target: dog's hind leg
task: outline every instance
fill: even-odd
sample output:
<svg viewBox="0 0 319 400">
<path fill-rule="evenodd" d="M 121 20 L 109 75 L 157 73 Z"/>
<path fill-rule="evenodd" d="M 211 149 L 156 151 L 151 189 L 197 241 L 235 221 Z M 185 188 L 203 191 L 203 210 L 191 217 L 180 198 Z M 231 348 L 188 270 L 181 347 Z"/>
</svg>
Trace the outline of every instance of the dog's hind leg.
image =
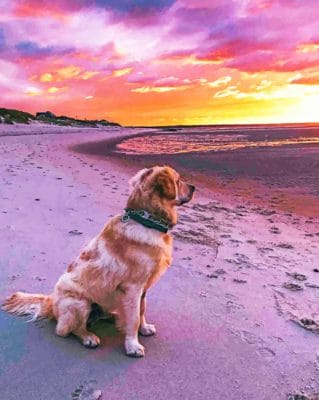
<svg viewBox="0 0 319 400">
<path fill-rule="evenodd" d="M 80 339 L 85 347 L 94 348 L 98 346 L 100 342 L 99 337 L 86 329 L 86 324 L 91 308 L 90 303 L 84 299 L 79 299 L 72 297 L 66 297 L 59 300 L 56 306 L 57 325 L 56 330 L 57 335 L 62 336 L 66 336 L 71 333 L 80 338 Z"/>
</svg>

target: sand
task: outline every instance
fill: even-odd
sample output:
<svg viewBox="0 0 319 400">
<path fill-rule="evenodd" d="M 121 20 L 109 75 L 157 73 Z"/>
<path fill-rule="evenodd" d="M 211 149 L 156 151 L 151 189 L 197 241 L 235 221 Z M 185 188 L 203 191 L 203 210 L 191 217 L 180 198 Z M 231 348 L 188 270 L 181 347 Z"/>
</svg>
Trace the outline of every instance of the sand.
<svg viewBox="0 0 319 400">
<path fill-rule="evenodd" d="M 0 375 L 1 399 L 89 399 L 102 394 L 101 399 L 214 399 L 241 400 L 286 399 L 290 394 L 303 392 L 309 396 L 319 393 L 318 376 L 319 366 L 318 337 L 319 309 L 318 218 L 268 203 L 266 187 L 257 185 L 260 197 L 254 200 L 243 193 L 230 191 L 216 180 L 213 188 L 193 173 L 192 180 L 198 186 L 194 202 L 180 209 L 179 223 L 174 230 L 174 261 L 166 275 L 150 290 L 147 316 L 157 327 L 157 336 L 140 339 L 146 348 L 146 357 L 141 360 L 129 359 L 123 354 L 123 338 L 108 321 L 98 322 L 93 328 L 102 338 L 102 345 L 95 350 L 84 349 L 74 337 L 62 339 L 54 334 L 55 322 L 45 321 L 27 323 L 22 319 L 0 312 Z M 15 290 L 49 294 L 57 279 L 85 243 L 98 232 L 111 216 L 123 211 L 128 192 L 127 181 L 143 164 L 143 160 L 79 153 L 73 150 L 77 144 L 137 134 L 142 130 L 132 129 L 94 129 L 56 128 L 42 126 L 6 127 L 0 125 L 0 272 L 1 300 Z"/>
</svg>

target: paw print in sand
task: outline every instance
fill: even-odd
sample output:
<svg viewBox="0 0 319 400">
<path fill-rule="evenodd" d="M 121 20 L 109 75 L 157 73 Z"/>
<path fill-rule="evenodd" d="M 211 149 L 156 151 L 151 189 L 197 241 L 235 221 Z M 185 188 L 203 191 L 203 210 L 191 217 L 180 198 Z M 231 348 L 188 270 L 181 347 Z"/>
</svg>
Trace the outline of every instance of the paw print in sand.
<svg viewBox="0 0 319 400">
<path fill-rule="evenodd" d="M 72 394 L 71 400 L 97 400 L 101 399 L 102 394 L 101 390 L 97 389 L 96 388 L 95 386 L 97 382 L 93 380 L 87 382 L 85 382 L 77 387 Z"/>
</svg>

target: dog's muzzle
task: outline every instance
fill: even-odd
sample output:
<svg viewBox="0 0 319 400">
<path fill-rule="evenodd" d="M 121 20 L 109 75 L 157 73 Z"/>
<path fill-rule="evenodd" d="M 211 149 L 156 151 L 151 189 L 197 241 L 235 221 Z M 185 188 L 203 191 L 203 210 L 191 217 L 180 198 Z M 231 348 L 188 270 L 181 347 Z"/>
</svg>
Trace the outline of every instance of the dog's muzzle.
<svg viewBox="0 0 319 400">
<path fill-rule="evenodd" d="M 178 203 L 176 204 L 178 205 L 182 205 L 189 202 L 192 199 L 194 191 L 195 191 L 195 186 L 187 184 L 189 185 L 187 185 L 188 187 L 188 195 L 186 197 L 179 199 Z"/>
</svg>

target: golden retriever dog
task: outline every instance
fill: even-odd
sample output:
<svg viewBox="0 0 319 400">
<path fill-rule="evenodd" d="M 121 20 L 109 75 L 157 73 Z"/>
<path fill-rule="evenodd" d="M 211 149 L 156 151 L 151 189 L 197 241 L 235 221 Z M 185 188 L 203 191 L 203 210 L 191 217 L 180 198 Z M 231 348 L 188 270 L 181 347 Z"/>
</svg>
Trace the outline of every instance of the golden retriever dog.
<svg viewBox="0 0 319 400">
<path fill-rule="evenodd" d="M 167 166 L 140 170 L 130 181 L 131 189 L 124 214 L 113 217 L 96 237 L 90 241 L 80 254 L 70 265 L 57 282 L 52 294 L 47 295 L 18 292 L 7 298 L 3 306 L 4 310 L 19 315 L 31 315 L 33 320 L 40 318 L 51 318 L 57 321 L 56 334 L 63 337 L 72 333 L 80 339 L 84 346 L 93 348 L 99 345 L 100 338 L 88 330 L 87 323 L 92 307 L 98 305 L 103 312 L 115 314 L 118 325 L 125 335 L 125 348 L 127 356 L 140 357 L 144 356 L 144 347 L 139 343 L 138 333 L 147 337 L 156 333 L 155 326 L 146 322 L 145 316 L 146 300 L 146 292 L 166 270 L 171 263 L 172 251 L 172 236 L 166 232 L 177 223 L 176 207 L 188 202 L 191 200 L 195 187 L 184 182 L 175 170 Z"/>
</svg>

